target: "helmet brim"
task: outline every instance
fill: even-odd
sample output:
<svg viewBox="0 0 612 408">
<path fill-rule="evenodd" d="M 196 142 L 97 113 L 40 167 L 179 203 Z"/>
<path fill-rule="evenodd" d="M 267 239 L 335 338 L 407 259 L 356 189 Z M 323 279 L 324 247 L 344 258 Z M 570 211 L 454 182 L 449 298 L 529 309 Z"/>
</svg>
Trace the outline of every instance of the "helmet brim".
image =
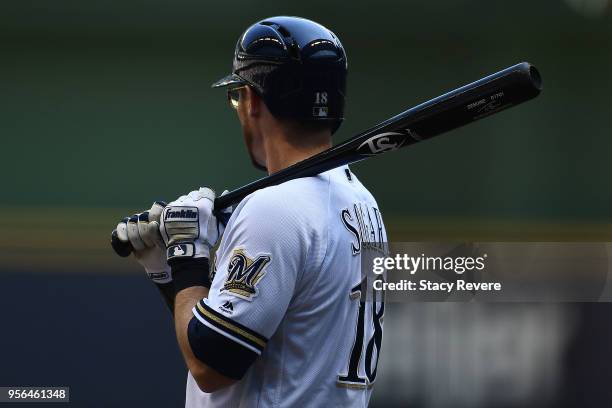
<svg viewBox="0 0 612 408">
<path fill-rule="evenodd" d="M 237 75 L 232 73 L 232 74 L 226 76 L 215 82 L 211 85 L 212 88 L 216 88 L 234 86 L 240 86 L 245 85 L 248 83 L 244 79 Z"/>
</svg>

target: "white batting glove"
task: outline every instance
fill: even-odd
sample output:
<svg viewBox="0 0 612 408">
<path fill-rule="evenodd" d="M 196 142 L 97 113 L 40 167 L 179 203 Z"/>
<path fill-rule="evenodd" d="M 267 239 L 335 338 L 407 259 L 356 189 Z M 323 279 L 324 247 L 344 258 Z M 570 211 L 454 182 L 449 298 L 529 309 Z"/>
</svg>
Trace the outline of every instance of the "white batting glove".
<svg viewBox="0 0 612 408">
<path fill-rule="evenodd" d="M 213 214 L 214 201 L 216 196 L 213 190 L 209 188 L 200 188 L 170 203 L 164 208 L 160 224 L 161 235 L 167 247 L 167 259 L 169 263 L 179 259 L 198 258 L 210 258 L 210 250 L 217 242 L 223 231 L 224 227 Z"/>
<path fill-rule="evenodd" d="M 117 226 L 117 237 L 123 242 L 129 242 L 134 249 L 133 253 L 136 259 L 144 268 L 150 279 L 157 284 L 162 284 L 172 282 L 171 270 L 166 261 L 166 248 L 160 233 L 160 218 L 165 205 L 163 202 L 155 202 L 150 210 L 123 219 Z"/>
</svg>

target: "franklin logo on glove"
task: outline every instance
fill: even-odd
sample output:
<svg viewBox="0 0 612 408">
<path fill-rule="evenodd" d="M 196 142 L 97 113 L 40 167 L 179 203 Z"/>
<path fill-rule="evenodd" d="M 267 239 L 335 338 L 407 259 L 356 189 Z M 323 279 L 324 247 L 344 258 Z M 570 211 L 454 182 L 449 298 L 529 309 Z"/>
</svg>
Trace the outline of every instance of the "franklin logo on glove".
<svg viewBox="0 0 612 408">
<path fill-rule="evenodd" d="M 177 221 L 184 221 L 188 220 L 189 221 L 197 220 L 198 216 L 198 212 L 197 208 L 186 208 L 182 209 L 174 209 L 166 212 L 164 220 L 169 221 L 167 220 Z"/>
</svg>

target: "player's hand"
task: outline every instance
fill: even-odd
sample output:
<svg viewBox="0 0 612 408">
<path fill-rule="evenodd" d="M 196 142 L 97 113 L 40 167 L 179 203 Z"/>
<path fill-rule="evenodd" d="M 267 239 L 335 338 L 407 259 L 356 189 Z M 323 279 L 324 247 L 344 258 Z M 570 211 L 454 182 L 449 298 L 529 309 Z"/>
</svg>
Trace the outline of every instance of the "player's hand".
<svg viewBox="0 0 612 408">
<path fill-rule="evenodd" d="M 164 202 L 156 201 L 153 205 L 150 210 L 123 219 L 117 226 L 117 236 L 120 241 L 124 243 L 128 243 L 132 246 L 134 255 L 137 260 L 144 268 L 151 280 L 159 284 L 167 283 L 172 281 L 171 271 L 166 260 L 165 246 L 160 233 L 160 218 L 163 210 L 166 205 Z"/>
<path fill-rule="evenodd" d="M 198 258 L 210 258 L 210 250 L 217 242 L 225 226 L 217 220 L 213 213 L 214 202 L 216 195 L 210 188 L 200 188 L 168 204 L 164 209 L 161 221 L 160 230 L 167 247 L 167 259 L 169 263 L 179 259 Z"/>
</svg>

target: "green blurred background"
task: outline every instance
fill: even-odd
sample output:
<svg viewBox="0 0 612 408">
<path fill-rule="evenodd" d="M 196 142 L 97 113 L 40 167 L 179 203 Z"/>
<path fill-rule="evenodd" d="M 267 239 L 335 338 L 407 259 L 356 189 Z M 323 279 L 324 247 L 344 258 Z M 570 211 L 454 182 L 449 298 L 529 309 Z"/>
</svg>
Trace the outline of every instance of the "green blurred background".
<svg viewBox="0 0 612 408">
<path fill-rule="evenodd" d="M 375 195 L 385 217 L 391 240 L 585 240 L 612 241 L 612 190 L 610 186 L 610 96 L 612 92 L 612 4 L 606 0 L 579 0 L 494 2 L 483 0 L 300 2 L 267 1 L 221 2 L 187 0 L 55 1 L 2 1 L 0 8 L 0 132 L 2 143 L 0 206 L 0 269 L 8 278 L 2 278 L 4 310 L 13 310 L 17 297 L 35 288 L 68 319 L 80 319 L 53 302 L 87 303 L 89 276 L 101 280 L 102 273 L 121 272 L 126 277 L 141 273 L 135 264 L 115 258 L 108 246 L 109 231 L 122 216 L 147 208 L 154 199 L 170 200 L 201 185 L 209 185 L 218 190 L 233 189 L 264 175 L 251 168 L 234 112 L 228 107 L 224 92 L 210 89 L 210 84 L 230 71 L 233 50 L 239 34 L 253 21 L 283 13 L 311 18 L 333 29 L 345 45 L 349 59 L 349 96 L 345 122 L 335 140 L 341 141 L 407 108 L 520 61 L 530 61 L 541 70 L 545 90 L 536 100 L 405 150 L 354 165 L 353 169 Z M 63 276 L 60 287 L 73 287 L 85 297 L 72 299 L 53 285 L 56 276 Z M 20 314 L 2 316 L 13 324 L 28 324 L 24 308 Z M 10 370 L 0 371 L 0 380 L 31 377 L 11 377 L 21 366 L 16 361 Z M 26 353 L 18 335 L 11 344 L 19 357 Z M 107 312 L 99 311 L 110 332 L 117 327 Z M 143 290 L 135 276 L 129 290 Z M 178 356 L 173 354 L 174 369 L 182 373 Z M 116 294 L 119 310 L 129 301 Z M 139 345 L 138 332 L 125 337 Z M 166 344 L 174 344 L 168 330 Z M 122 328 L 129 327 L 126 313 Z"/>
<path fill-rule="evenodd" d="M 235 41 L 247 25 L 266 16 L 284 13 L 310 17 L 336 30 L 349 55 L 349 95 L 346 121 L 337 137 L 339 141 L 413 105 L 525 59 L 537 65 L 544 77 L 544 92 L 537 100 L 413 148 L 354 166 L 357 173 L 374 192 L 387 215 L 496 217 L 505 218 L 610 220 L 612 191 L 609 187 L 609 125 L 612 61 L 612 20 L 609 12 L 600 18 L 588 18 L 563 1 L 524 1 L 502 2 L 446 0 L 397 2 L 391 1 L 337 3 L 326 1 L 288 2 L 124 1 L 77 2 L 61 0 L 52 2 L 3 2 L 0 24 L 2 35 L 0 114 L 3 154 L 0 170 L 4 176 L 0 203 L 11 206 L 72 207 L 144 207 L 155 197 L 170 199 L 199 185 L 233 189 L 261 175 L 250 167 L 234 112 L 228 108 L 223 91 L 212 90 L 208 85 L 229 71 Z"/>
</svg>

